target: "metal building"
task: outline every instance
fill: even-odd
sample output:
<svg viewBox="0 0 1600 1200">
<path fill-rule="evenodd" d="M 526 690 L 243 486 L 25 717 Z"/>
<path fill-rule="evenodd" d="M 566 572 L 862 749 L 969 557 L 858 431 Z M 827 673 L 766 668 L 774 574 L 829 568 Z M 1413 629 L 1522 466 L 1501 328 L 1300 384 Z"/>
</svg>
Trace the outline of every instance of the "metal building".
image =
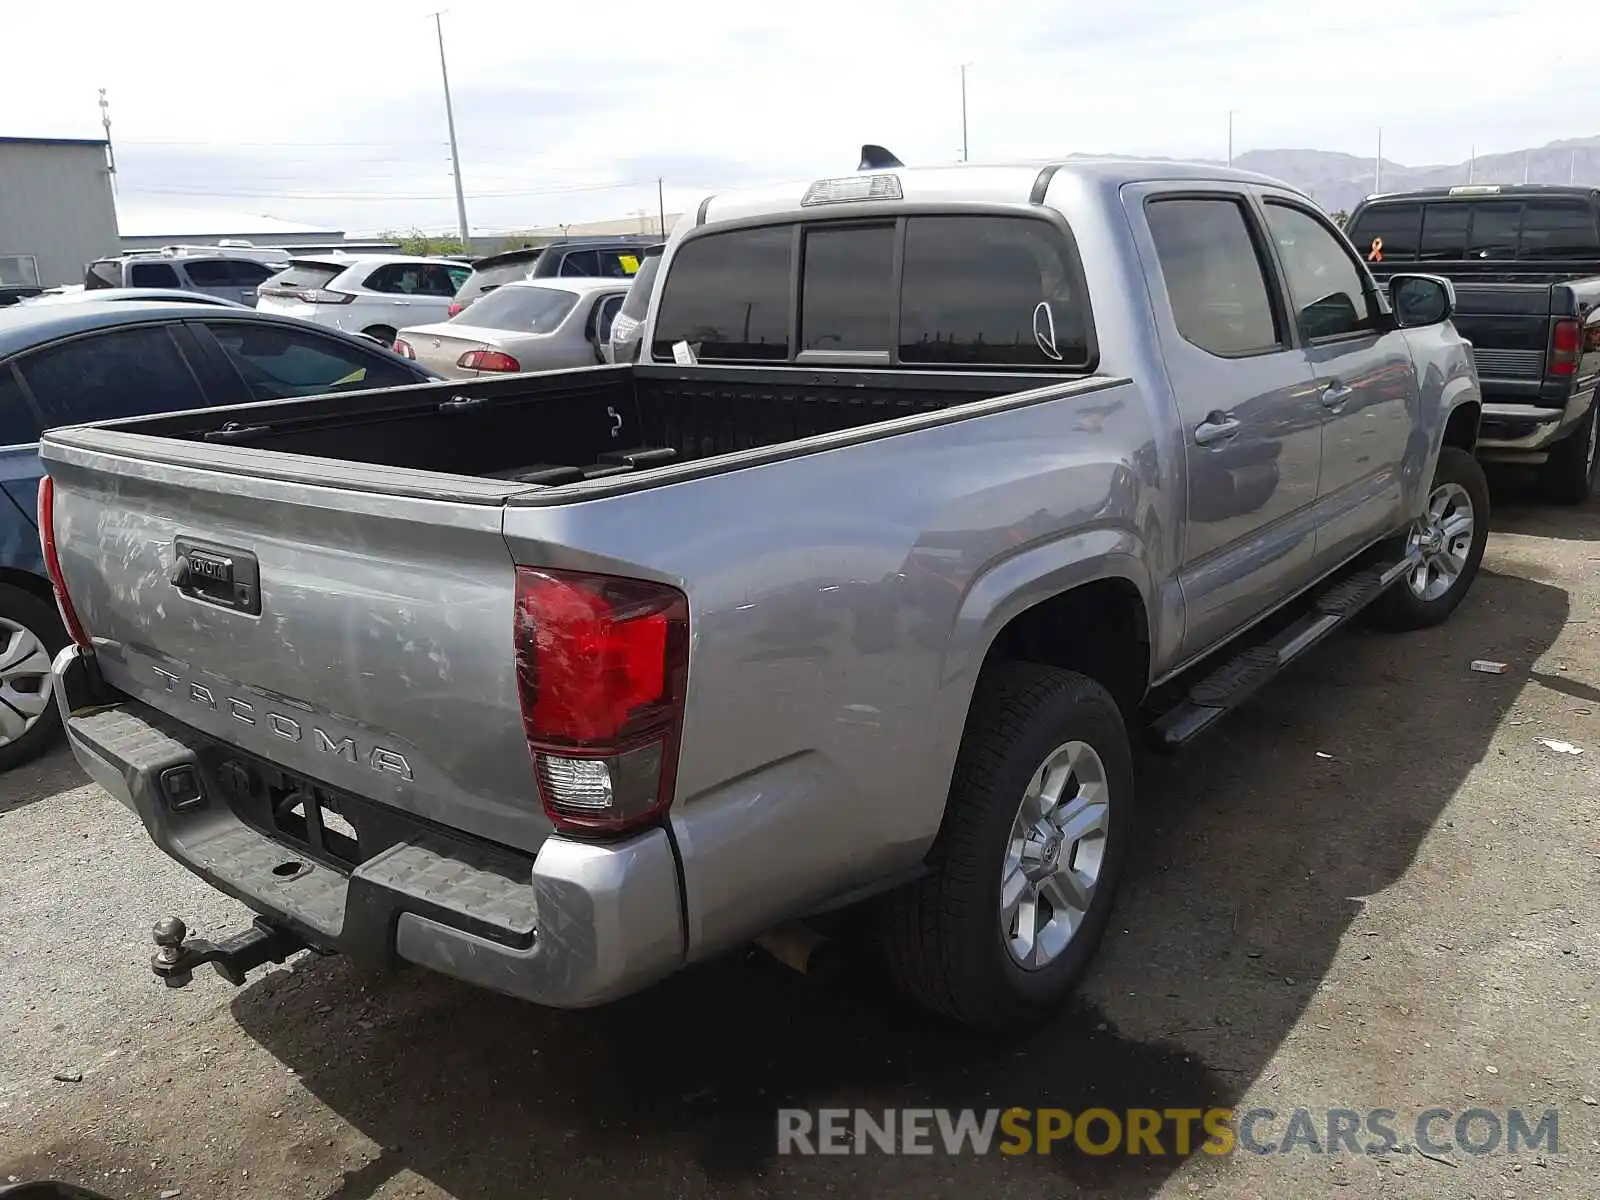
<svg viewBox="0 0 1600 1200">
<path fill-rule="evenodd" d="M 81 283 L 87 262 L 119 251 L 118 229 L 105 140 L 0 137 L 0 283 L 36 283 L 49 286 Z"/>
</svg>

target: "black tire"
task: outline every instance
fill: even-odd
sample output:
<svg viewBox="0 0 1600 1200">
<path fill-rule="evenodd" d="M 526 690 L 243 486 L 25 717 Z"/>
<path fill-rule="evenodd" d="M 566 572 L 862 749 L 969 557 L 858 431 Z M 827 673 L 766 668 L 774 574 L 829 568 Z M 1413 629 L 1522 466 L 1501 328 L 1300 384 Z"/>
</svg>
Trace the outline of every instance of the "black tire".
<svg viewBox="0 0 1600 1200">
<path fill-rule="evenodd" d="M 386 346 L 392 347 L 393 343 L 397 337 L 398 332 L 395 328 L 383 325 L 375 325 L 362 330 L 364 334 L 375 339 Z"/>
<path fill-rule="evenodd" d="M 1551 449 L 1547 460 L 1539 469 L 1539 488 L 1550 502 L 1572 506 L 1584 503 L 1593 495 L 1598 465 L 1600 467 L 1600 428 L 1597 424 L 1595 408 L 1592 404 L 1589 412 L 1570 434 Z"/>
<path fill-rule="evenodd" d="M 1446 620 L 1463 600 L 1478 572 L 1488 537 L 1490 513 L 1489 491 L 1483 468 L 1471 454 L 1461 449 L 1447 446 L 1442 449 L 1429 493 L 1430 501 L 1447 485 L 1455 485 L 1465 492 L 1471 504 L 1473 525 L 1464 566 L 1448 589 L 1435 596 L 1425 598 L 1412 588 L 1409 574 L 1396 582 L 1372 606 L 1370 613 L 1374 625 L 1396 631 L 1409 631 L 1435 626 Z"/>
<path fill-rule="evenodd" d="M 18 636 L 31 636 L 41 644 L 50 660 L 69 641 L 54 604 L 14 585 L 0 583 L 0 661 L 9 661 L 15 653 L 14 644 Z M 34 760 L 53 747 L 63 735 L 58 706 L 52 700 L 27 730 L 13 740 L 0 744 L 0 771 L 6 771 Z M 13 688 L 25 694 L 48 687 L 48 674 L 38 679 L 31 675 L 8 678 L 0 682 L 0 705 L 6 705 L 8 719 L 16 719 L 22 712 L 6 700 Z"/>
<path fill-rule="evenodd" d="M 886 898 L 881 936 L 890 972 L 908 995 L 937 1013 L 978 1028 L 1015 1029 L 1047 1015 L 1079 983 L 1101 940 L 1111 913 L 1135 818 L 1131 747 L 1123 720 L 1112 694 L 1094 680 L 1070 671 L 1027 663 L 1005 663 L 987 672 L 977 691 L 959 752 L 942 826 L 928 858 L 929 874 Z M 1056 958 L 1040 968 L 1024 969 L 1014 958 L 1001 931 L 1001 878 L 1013 824 L 1030 780 L 1054 750 L 1074 740 L 1093 748 L 1104 768 L 1108 815 L 1097 886 L 1077 930 Z"/>
</svg>

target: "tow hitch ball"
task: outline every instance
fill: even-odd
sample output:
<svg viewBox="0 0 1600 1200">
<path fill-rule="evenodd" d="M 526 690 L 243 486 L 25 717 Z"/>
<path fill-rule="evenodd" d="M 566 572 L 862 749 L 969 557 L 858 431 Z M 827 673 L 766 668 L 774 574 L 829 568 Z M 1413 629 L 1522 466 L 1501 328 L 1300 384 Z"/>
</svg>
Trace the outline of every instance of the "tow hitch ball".
<svg viewBox="0 0 1600 1200">
<path fill-rule="evenodd" d="M 235 986 L 243 986 L 247 972 L 268 962 L 281 963 L 290 955 L 308 947 L 297 935 L 257 917 L 251 927 L 216 943 L 198 938 L 188 938 L 186 924 L 178 917 L 166 917 L 153 926 L 153 940 L 158 948 L 151 960 L 151 969 L 168 987 L 181 988 L 191 982 L 194 968 L 211 963 L 220 975 Z"/>
</svg>

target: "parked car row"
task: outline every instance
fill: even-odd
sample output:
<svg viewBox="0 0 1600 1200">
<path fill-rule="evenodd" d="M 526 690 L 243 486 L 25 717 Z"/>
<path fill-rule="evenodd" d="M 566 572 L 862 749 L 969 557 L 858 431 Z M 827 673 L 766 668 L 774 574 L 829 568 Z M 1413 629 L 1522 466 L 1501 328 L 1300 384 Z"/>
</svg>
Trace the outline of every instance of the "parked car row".
<svg viewBox="0 0 1600 1200">
<path fill-rule="evenodd" d="M 170 856 L 259 914 L 249 931 L 194 944 L 180 920 L 162 921 L 156 972 L 179 984 L 204 960 L 241 973 L 309 946 L 381 965 L 407 961 L 542 1004 L 585 1007 L 631 993 L 694 962 L 825 912 L 871 931 L 908 994 L 959 1022 L 1009 1029 L 1051 1010 L 1089 967 L 1138 832 L 1134 744 L 1181 748 L 1359 614 L 1400 631 L 1444 622 L 1472 588 L 1488 533 L 1488 493 L 1475 451 L 1484 404 L 1448 278 L 1397 271 L 1384 284 L 1308 197 L 1272 179 L 1216 166 L 1072 160 L 1047 166 L 907 169 L 881 151 L 857 174 L 706 199 L 639 268 L 607 331 L 618 363 L 174 412 L 46 433 L 39 516 L 45 563 L 71 639 L 50 677 L 75 756 Z M 493 355 L 530 359 L 581 321 L 586 365 L 600 349 L 607 281 L 512 274 L 444 323 L 402 327 L 403 352 L 480 376 Z M 245 379 L 214 331 L 233 314 L 194 310 L 204 368 Z"/>
</svg>

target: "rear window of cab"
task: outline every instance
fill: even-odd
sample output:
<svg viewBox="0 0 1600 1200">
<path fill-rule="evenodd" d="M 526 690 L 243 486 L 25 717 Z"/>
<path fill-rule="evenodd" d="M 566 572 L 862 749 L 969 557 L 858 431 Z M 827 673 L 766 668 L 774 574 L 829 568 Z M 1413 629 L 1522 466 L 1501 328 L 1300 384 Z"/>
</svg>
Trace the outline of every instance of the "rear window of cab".
<svg viewBox="0 0 1600 1200">
<path fill-rule="evenodd" d="M 924 367 L 1087 368 L 1091 360 L 1089 312 L 1076 253 L 1069 239 L 1049 221 L 1027 217 L 937 214 L 881 220 L 799 222 L 710 233 L 685 241 L 666 270 L 651 356 L 671 362 L 680 342 L 702 363 L 759 363 L 820 361 L 827 356 L 861 356 L 860 362 Z M 798 314 L 791 312 L 794 291 L 799 290 Z"/>
</svg>

